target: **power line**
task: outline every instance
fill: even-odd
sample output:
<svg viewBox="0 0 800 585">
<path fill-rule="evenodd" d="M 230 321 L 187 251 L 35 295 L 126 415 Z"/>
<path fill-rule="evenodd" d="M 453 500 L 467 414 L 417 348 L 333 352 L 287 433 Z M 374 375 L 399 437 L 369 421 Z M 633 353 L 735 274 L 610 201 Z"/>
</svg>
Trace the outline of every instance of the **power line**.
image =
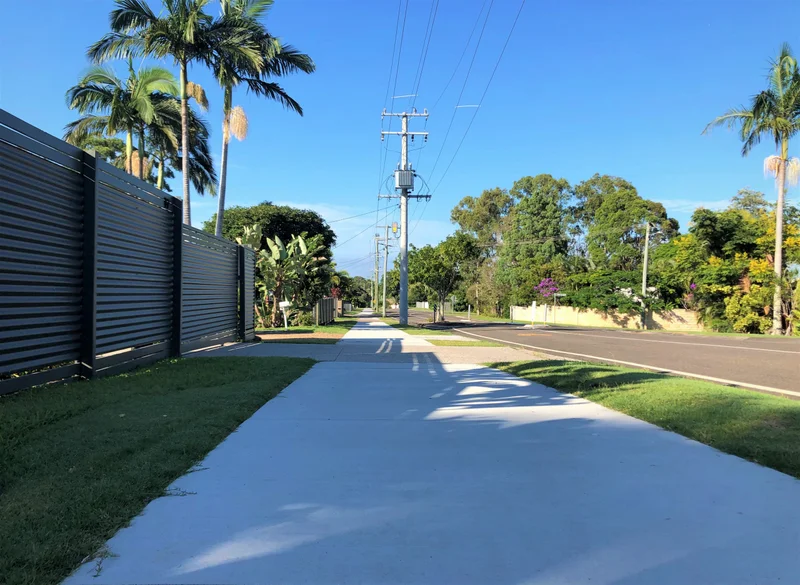
<svg viewBox="0 0 800 585">
<path fill-rule="evenodd" d="M 455 105 L 459 105 L 469 79 L 486 27 L 494 2 L 494 0 L 491 0 L 472 57 L 460 92 Z M 454 108 L 452 116 L 443 140 L 442 145 L 429 175 L 433 176 L 444 149 L 446 142 L 451 130 L 458 110 Z"/>
<path fill-rule="evenodd" d="M 400 35 L 399 49 L 397 55 L 397 64 L 395 67 L 395 76 L 394 83 L 391 95 L 396 96 L 397 83 L 399 74 L 400 65 L 402 58 L 402 51 L 404 40 L 404 36 L 408 10 L 410 0 L 406 0 L 405 10 L 403 13 L 402 25 Z M 383 156 L 383 161 L 381 167 L 381 175 L 385 174 L 385 169 L 388 158 L 388 142 L 387 140 Z M 393 119 L 390 117 L 388 130 L 391 131 Z M 385 100 L 385 105 L 388 100 L 388 96 Z M 391 100 L 395 100 L 393 96 Z"/>
<path fill-rule="evenodd" d="M 393 212 L 390 211 L 380 219 L 375 222 L 375 223 L 368 226 L 363 230 L 356 234 L 352 237 L 345 241 L 337 244 L 333 248 L 338 248 L 351 241 L 357 237 L 361 235 L 368 230 L 378 225 L 379 222 L 382 221 Z M 383 209 L 384 210 L 396 207 L 396 205 L 392 205 Z"/>
<path fill-rule="evenodd" d="M 468 49 L 478 25 L 482 14 L 488 0 L 484 0 L 478 15 L 459 59 L 448 81 L 437 99 L 434 103 L 433 107 L 430 108 L 430 112 L 434 110 L 444 95 L 455 77 L 459 68 Z"/>
<path fill-rule="evenodd" d="M 422 78 L 429 48 L 432 37 L 439 5 L 439 0 L 431 0 L 431 9 L 429 13 L 428 25 L 426 28 L 426 32 L 420 56 L 420 60 L 414 82 L 412 85 L 414 96 L 411 105 L 412 110 L 414 108 Z"/>
<path fill-rule="evenodd" d="M 369 211 L 364 213 L 347 217 L 341 218 L 334 220 L 328 221 L 327 223 L 329 224 L 343 221 L 360 217 L 371 214 L 372 212 L 373 211 Z"/>
<path fill-rule="evenodd" d="M 482 104 L 506 50 L 526 2 L 526 0 L 522 0 L 520 7 L 513 22 L 502 49 L 500 53 L 484 90 L 481 96 L 478 106 L 475 110 L 462 138 L 442 176 L 433 191 L 435 192 L 444 179 L 465 140 L 467 135 Z"/>
</svg>

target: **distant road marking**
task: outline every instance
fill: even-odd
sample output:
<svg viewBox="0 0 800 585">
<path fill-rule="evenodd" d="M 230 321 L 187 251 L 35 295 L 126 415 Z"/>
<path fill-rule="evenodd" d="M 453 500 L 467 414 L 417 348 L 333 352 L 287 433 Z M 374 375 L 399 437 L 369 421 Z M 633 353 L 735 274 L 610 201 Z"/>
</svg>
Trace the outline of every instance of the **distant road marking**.
<svg viewBox="0 0 800 585">
<path fill-rule="evenodd" d="M 751 347 L 745 347 L 733 345 L 714 344 L 704 343 L 697 343 L 674 341 L 646 339 L 638 339 L 637 337 L 636 342 L 661 343 L 669 344 L 688 345 L 698 347 L 712 347 L 728 349 L 737 349 L 751 351 L 761 351 L 770 352 L 791 354 L 800 356 L 800 351 L 793 351 Z M 551 330 L 551 333 L 582 336 L 594 338 L 605 338 L 618 340 L 623 339 L 617 336 L 603 335 L 596 335 L 589 333 L 584 333 L 565 331 Z M 531 336 L 536 334 L 527 334 Z"/>
<path fill-rule="evenodd" d="M 419 361 L 416 354 L 412 354 L 412 358 L 413 362 L 412 371 L 418 371 L 419 369 Z"/>
<path fill-rule="evenodd" d="M 459 329 L 458 331 L 469 335 L 503 343 L 510 345 L 515 345 L 532 349 L 548 353 L 555 353 L 584 358 L 590 360 L 614 363 L 644 369 L 661 373 L 667 373 L 684 377 L 693 378 L 709 381 L 726 385 L 739 387 L 800 397 L 800 392 L 730 380 L 665 368 L 591 355 L 564 351 L 541 347 L 494 338 L 465 331 Z"/>
</svg>

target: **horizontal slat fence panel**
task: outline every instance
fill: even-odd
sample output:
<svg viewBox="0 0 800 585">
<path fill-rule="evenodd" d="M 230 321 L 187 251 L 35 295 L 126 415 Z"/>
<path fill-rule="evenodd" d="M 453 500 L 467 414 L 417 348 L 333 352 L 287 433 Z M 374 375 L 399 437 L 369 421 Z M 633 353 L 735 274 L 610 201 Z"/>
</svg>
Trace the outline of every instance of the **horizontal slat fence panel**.
<svg viewBox="0 0 800 585">
<path fill-rule="evenodd" d="M 0 380 L 0 393 L 15 390 L 28 382 L 43 383 L 63 374 L 74 375 L 79 357 L 81 327 L 83 260 L 83 152 L 0 110 L 0 282 L 0 313 L 2 320 L 0 335 L 0 376 L 14 374 L 22 377 Z M 43 368 L 51 368 L 27 378 L 26 373 Z M 59 365 L 70 366 L 56 370 Z"/>
<path fill-rule="evenodd" d="M 97 169 L 97 312 L 97 340 L 96 351 L 99 355 L 149 344 L 169 342 L 171 333 L 173 282 L 172 278 L 173 264 L 172 233 L 174 223 L 172 198 L 129 176 L 119 176 L 121 172 L 100 160 Z M 137 314 L 127 317 L 124 326 L 119 323 L 117 313 L 134 308 Z M 118 254 L 128 252 L 124 266 L 117 263 Z"/>
<path fill-rule="evenodd" d="M 253 339 L 254 251 L 182 224 L 182 203 L 145 182 L 0 110 L 0 394 L 75 376 L 89 377 L 122 372 L 169 356 L 239 338 Z"/>
<path fill-rule="evenodd" d="M 182 250 L 182 311 L 181 344 L 183 351 L 209 344 L 233 340 L 238 336 L 238 245 L 184 224 Z"/>
<path fill-rule="evenodd" d="M 241 251 L 243 262 L 240 267 L 241 273 L 242 291 L 241 295 L 240 306 L 241 315 L 240 320 L 242 324 L 240 334 L 243 341 L 251 341 L 255 339 L 254 307 L 255 299 L 255 252 L 251 248 L 245 247 L 241 247 Z"/>
</svg>

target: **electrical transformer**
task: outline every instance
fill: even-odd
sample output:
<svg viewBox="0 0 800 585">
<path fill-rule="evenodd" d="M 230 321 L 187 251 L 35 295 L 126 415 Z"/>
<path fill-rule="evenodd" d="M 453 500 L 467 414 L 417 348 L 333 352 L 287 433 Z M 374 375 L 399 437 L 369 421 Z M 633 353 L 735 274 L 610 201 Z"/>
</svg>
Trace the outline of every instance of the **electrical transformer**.
<svg viewBox="0 0 800 585">
<path fill-rule="evenodd" d="M 400 189 L 407 189 L 412 192 L 414 188 L 414 174 L 413 170 L 395 170 L 395 188 L 399 190 Z"/>
</svg>

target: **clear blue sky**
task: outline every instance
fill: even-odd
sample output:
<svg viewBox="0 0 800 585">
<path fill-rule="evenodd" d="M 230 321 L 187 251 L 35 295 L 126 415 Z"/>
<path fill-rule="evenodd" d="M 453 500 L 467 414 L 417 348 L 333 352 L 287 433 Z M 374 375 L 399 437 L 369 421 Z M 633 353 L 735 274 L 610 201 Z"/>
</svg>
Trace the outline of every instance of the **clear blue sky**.
<svg viewBox="0 0 800 585">
<path fill-rule="evenodd" d="M 784 3 L 779 19 L 766 15 L 759 3 L 743 0 L 622 1 L 570 0 L 555 2 L 528 1 L 484 101 L 449 172 L 440 180 L 475 110 L 458 110 L 437 167 L 433 168 L 452 117 L 483 20 L 451 84 L 447 85 L 485 0 L 440 0 L 416 105 L 430 109 L 430 142 L 410 159 L 432 186 L 439 185 L 430 204 L 411 204 L 412 244 L 435 243 L 452 230 L 448 212 L 461 198 L 495 186 L 510 187 L 519 176 L 550 173 L 576 183 L 596 172 L 621 176 L 632 182 L 644 197 L 663 202 L 684 228 L 694 206 L 720 207 L 743 186 L 759 189 L 774 199 L 774 183 L 763 178 L 762 161 L 773 149 L 767 144 L 743 160 L 735 133 L 720 129 L 701 137 L 704 124 L 730 107 L 739 105 L 763 87 L 768 60 L 786 40 L 800 52 L 800 5 Z M 408 98 L 385 102 L 398 6 L 397 0 L 277 0 L 268 20 L 269 31 L 310 54 L 319 66 L 315 75 L 285 78 L 284 86 L 307 110 L 303 118 L 240 92 L 234 98 L 250 115 L 250 134 L 245 142 L 232 144 L 229 177 L 229 204 L 249 205 L 266 200 L 317 209 L 331 222 L 341 242 L 354 238 L 335 251 L 339 266 L 358 274 L 369 274 L 372 228 L 352 238 L 375 222 L 374 213 L 348 221 L 334 220 L 375 210 L 379 178 L 388 175 L 399 157 L 398 138 L 391 139 L 388 163 L 379 174 L 381 111 L 384 106 L 400 110 L 410 105 Z M 85 48 L 106 33 L 111 0 L 4 2 L 0 36 L 5 52 L 0 63 L 0 107 L 60 137 L 64 124 L 76 116 L 65 107 L 64 92 L 86 68 Z M 478 103 L 520 4 L 518 0 L 495 0 L 460 104 Z M 409 0 L 395 96 L 412 93 L 432 0 Z M 211 102 L 212 150 L 219 153 L 220 92 L 207 72 L 197 68 L 191 78 L 207 88 Z M 197 226 L 215 210 L 215 199 L 193 198 L 193 221 Z"/>
</svg>

